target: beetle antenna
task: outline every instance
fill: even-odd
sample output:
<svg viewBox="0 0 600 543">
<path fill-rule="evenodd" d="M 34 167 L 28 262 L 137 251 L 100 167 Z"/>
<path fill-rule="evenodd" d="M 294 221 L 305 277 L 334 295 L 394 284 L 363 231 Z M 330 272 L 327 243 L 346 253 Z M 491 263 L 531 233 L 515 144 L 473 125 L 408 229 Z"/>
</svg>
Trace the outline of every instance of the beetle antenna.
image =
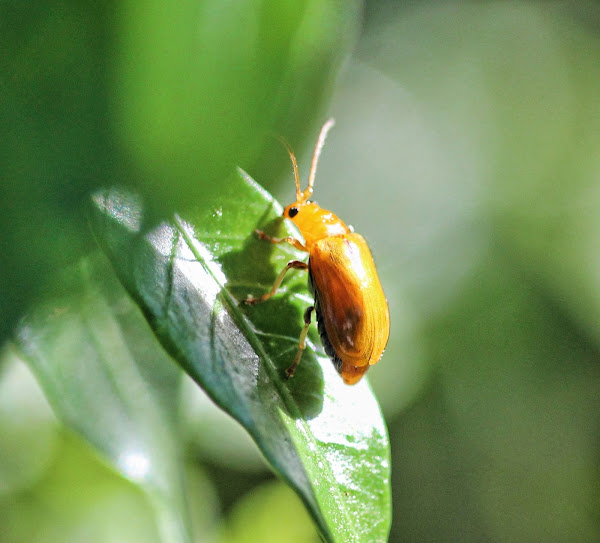
<svg viewBox="0 0 600 543">
<path fill-rule="evenodd" d="M 280 136 L 277 137 L 286 148 L 289 154 L 293 167 L 296 189 L 296 199 L 300 202 L 303 195 L 300 187 L 300 183 L 299 172 L 296 158 L 294 153 L 290 146 L 284 138 Z"/>
<path fill-rule="evenodd" d="M 318 160 L 320 156 L 326 137 L 330 129 L 334 126 L 335 122 L 333 118 L 329 118 L 322 127 L 314 150 L 310 169 L 307 189 L 302 194 L 302 200 L 305 201 L 309 199 L 312 194 L 315 180 Z"/>
</svg>

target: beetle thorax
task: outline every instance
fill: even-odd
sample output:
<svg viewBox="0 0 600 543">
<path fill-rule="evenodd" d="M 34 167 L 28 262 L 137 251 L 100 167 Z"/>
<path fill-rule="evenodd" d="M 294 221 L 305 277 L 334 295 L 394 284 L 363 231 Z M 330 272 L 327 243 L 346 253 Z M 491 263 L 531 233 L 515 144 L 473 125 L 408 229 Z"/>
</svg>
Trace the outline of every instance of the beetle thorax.
<svg viewBox="0 0 600 543">
<path fill-rule="evenodd" d="M 342 220 L 333 213 L 320 207 L 317 203 L 310 202 L 296 202 L 286 207 L 284 211 L 283 216 L 292 220 L 297 227 L 304 238 L 307 247 L 318 240 L 333 236 L 344 235 L 350 233 L 351 231 Z"/>
</svg>

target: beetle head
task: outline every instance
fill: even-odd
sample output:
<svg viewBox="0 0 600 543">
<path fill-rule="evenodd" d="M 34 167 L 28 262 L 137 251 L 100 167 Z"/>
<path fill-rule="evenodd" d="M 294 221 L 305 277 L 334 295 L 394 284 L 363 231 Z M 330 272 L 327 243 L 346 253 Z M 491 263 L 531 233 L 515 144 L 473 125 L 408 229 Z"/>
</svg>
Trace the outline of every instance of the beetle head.
<svg viewBox="0 0 600 543">
<path fill-rule="evenodd" d="M 320 207 L 316 202 L 308 201 L 296 201 L 285 208 L 283 212 L 283 217 L 290 219 L 297 227 L 304 238 L 307 246 L 309 246 L 316 241 L 331 236 L 348 234 L 351 230 L 334 213 Z"/>
</svg>

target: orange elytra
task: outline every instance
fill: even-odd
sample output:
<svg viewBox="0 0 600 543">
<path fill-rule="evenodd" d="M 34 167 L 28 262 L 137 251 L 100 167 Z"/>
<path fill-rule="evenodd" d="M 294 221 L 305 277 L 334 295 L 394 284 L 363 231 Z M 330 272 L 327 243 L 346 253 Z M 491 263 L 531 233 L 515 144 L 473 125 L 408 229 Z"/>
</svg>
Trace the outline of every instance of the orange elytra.
<svg viewBox="0 0 600 543">
<path fill-rule="evenodd" d="M 289 243 L 298 249 L 309 253 L 308 263 L 296 260 L 289 262 L 279 275 L 270 291 L 258 298 L 249 297 L 243 302 L 253 304 L 267 300 L 276 293 L 286 273 L 291 269 L 301 269 L 309 271 L 309 287 L 314 296 L 314 306 L 308 307 L 304 314 L 304 326 L 300 336 L 298 351 L 286 374 L 288 378 L 292 376 L 302 356 L 312 312 L 316 311 L 319 332 L 325 351 L 332 360 L 337 370 L 347 384 L 356 384 L 370 367 L 381 359 L 389 337 L 390 321 L 388 305 L 368 245 L 362 236 L 356 233 L 334 214 L 310 200 L 313 190 L 318 159 L 328 132 L 335 122 L 330 118 L 322 127 L 313 153 L 307 189 L 301 190 L 297 163 L 294 153 L 286 142 L 282 140 L 288 151 L 292 162 L 296 188 L 296 201 L 284 208 L 283 216 L 293 221 L 304 238 L 304 242 L 293 237 L 274 238 L 261 231 L 256 231 L 259 237 L 272 243 Z"/>
</svg>

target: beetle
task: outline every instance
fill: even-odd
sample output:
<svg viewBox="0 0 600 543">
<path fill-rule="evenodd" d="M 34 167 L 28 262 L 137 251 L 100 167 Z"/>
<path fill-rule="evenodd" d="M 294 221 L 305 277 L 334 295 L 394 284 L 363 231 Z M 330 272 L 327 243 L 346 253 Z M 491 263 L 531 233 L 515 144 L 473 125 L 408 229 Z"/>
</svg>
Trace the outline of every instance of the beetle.
<svg viewBox="0 0 600 543">
<path fill-rule="evenodd" d="M 297 161 L 291 147 L 282 139 L 289 153 L 293 168 L 296 190 L 296 201 L 284 208 L 283 217 L 290 219 L 297 227 L 304 241 L 292 237 L 278 238 L 272 237 L 259 230 L 255 231 L 259 238 L 275 244 L 288 243 L 296 248 L 309 254 L 308 263 L 298 260 L 291 260 L 277 277 L 270 291 L 257 298 L 250 295 L 243 302 L 250 305 L 266 301 L 276 293 L 289 269 L 308 270 L 309 288 L 314 297 L 314 305 L 307 308 L 304 314 L 304 325 L 299 340 L 298 350 L 292 363 L 286 371 L 286 377 L 290 379 L 298 365 L 306 345 L 306 340 L 313 310 L 316 314 L 319 334 L 326 353 L 331 358 L 336 369 L 347 384 L 355 384 L 360 380 L 369 367 L 379 361 L 388 342 L 390 327 L 389 308 L 368 246 L 364 238 L 330 211 L 322 208 L 310 199 L 313 192 L 318 160 L 328 132 L 334 124 L 334 119 L 328 119 L 322 127 L 313 153 L 307 188 L 301 191 Z"/>
</svg>

